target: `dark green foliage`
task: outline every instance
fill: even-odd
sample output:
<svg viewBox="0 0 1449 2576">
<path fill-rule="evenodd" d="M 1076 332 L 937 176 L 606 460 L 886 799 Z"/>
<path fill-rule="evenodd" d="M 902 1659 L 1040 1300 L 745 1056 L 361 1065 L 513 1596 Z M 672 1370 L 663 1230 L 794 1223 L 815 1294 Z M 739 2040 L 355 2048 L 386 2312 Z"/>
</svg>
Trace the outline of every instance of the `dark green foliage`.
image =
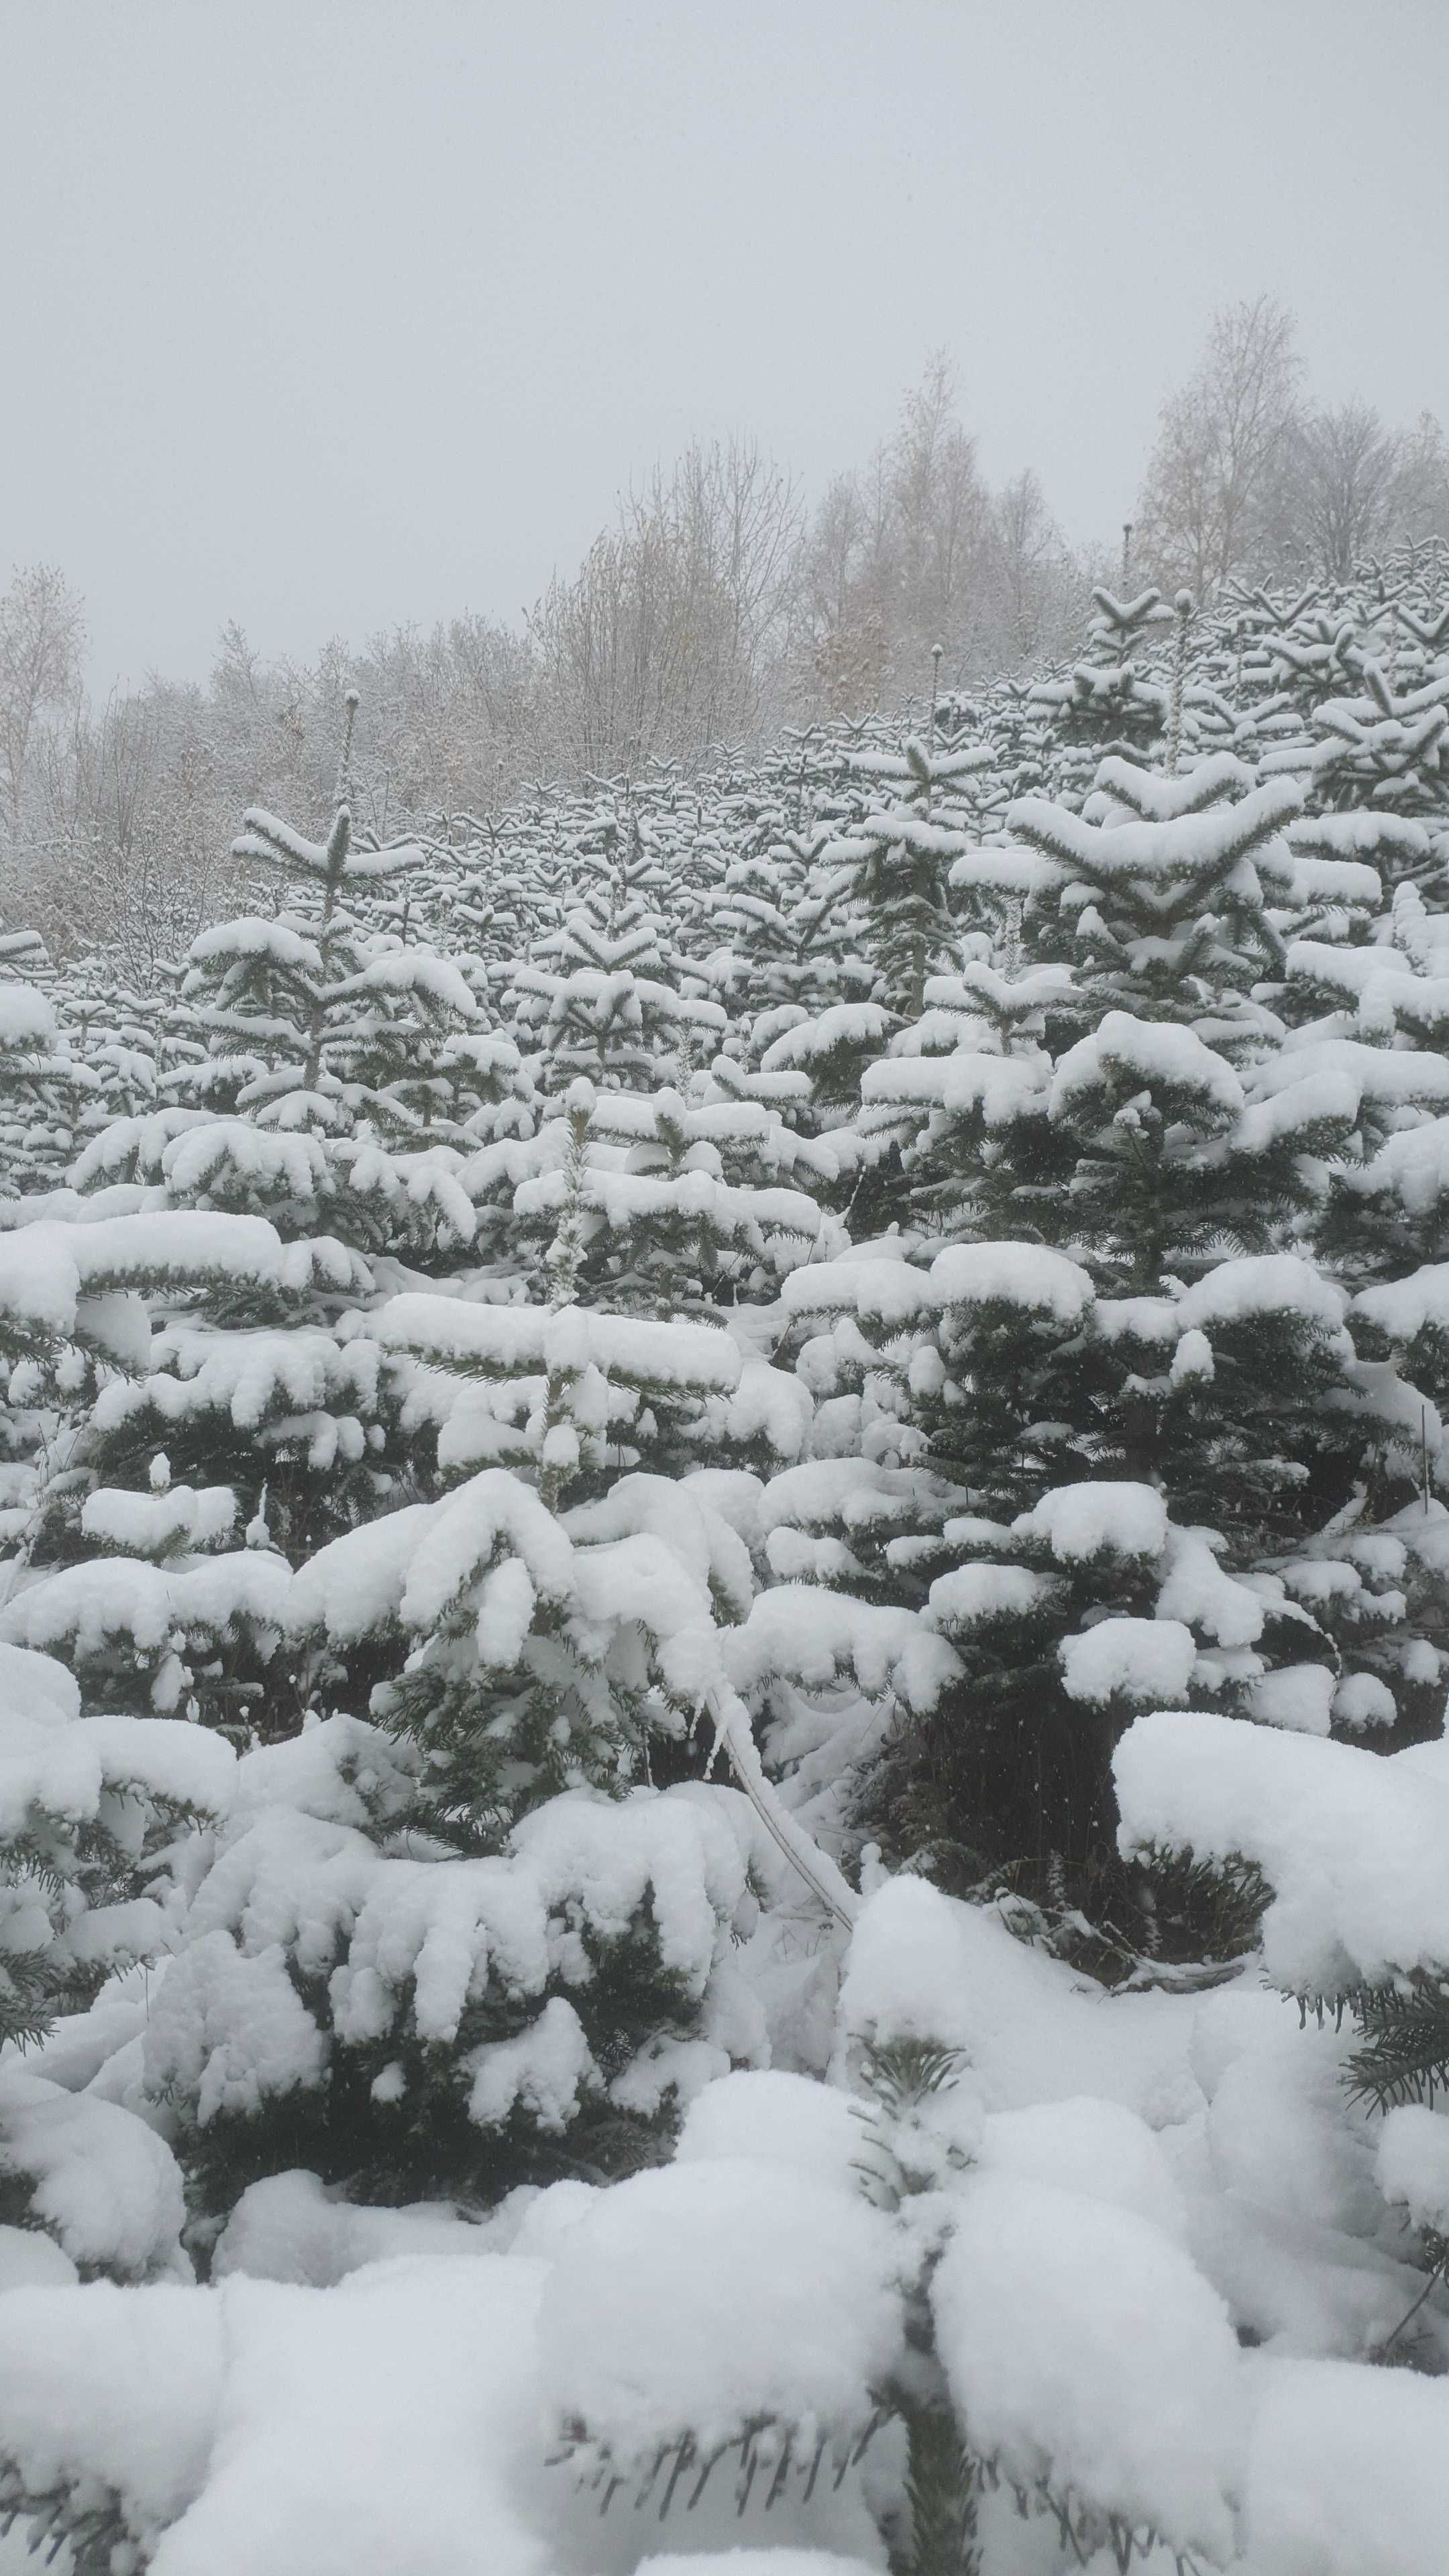
<svg viewBox="0 0 1449 2576">
<path fill-rule="evenodd" d="M 1430 1971 L 1419 1971 L 1381 1988 L 1359 1991 L 1348 1998 L 1362 2041 L 1349 2062 L 1350 2089 L 1355 2098 L 1370 2101 L 1381 2111 L 1402 2103 L 1421 2102 L 1432 2105 L 1436 2095 L 1449 2094 L 1449 1980 Z"/>
<path fill-rule="evenodd" d="M 467 2007 L 453 2042 L 429 2044 L 418 2037 L 405 1993 L 386 2034 L 358 2045 L 335 2035 L 327 1977 L 293 1969 L 293 1983 L 329 2043 L 325 2079 L 266 2100 L 255 2113 L 221 2112 L 202 2125 L 183 2096 L 174 2101 L 180 2125 L 177 2145 L 204 2243 L 209 2222 L 226 2213 L 252 2182 L 297 2169 L 314 2172 L 359 2203 L 393 2207 L 425 2192 L 481 2214 L 493 2209 L 515 2187 L 572 2178 L 598 2183 L 668 2159 L 676 2132 L 678 2111 L 670 2093 L 655 2112 L 620 2108 L 603 2089 L 651 2039 L 690 2028 L 695 2004 L 683 1981 L 662 1967 L 648 1927 L 638 1921 L 614 1941 L 582 1930 L 575 1975 L 556 1974 L 545 1996 L 510 1997 L 495 1980 Z M 566 1999 L 583 2023 L 601 2082 L 586 2089 L 569 2125 L 553 2126 L 519 2103 L 502 2123 L 481 2127 L 467 2108 L 475 2051 L 522 2037 L 554 1995 Z"/>
</svg>

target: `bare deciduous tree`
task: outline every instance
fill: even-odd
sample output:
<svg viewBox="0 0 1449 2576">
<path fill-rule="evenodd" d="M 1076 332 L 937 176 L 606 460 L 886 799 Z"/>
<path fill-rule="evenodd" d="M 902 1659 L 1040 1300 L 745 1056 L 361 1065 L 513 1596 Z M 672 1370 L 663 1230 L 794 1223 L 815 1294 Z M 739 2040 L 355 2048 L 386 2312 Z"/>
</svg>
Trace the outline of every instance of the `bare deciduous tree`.
<svg viewBox="0 0 1449 2576">
<path fill-rule="evenodd" d="M 650 759 L 700 757 L 710 746 L 754 732 L 773 673 L 799 527 L 799 502 L 793 481 L 752 442 L 732 441 L 691 449 L 621 506 L 617 524 L 597 539 L 576 579 L 553 582 L 529 620 L 551 738 L 575 766 L 604 773 L 637 768 Z"/>
<path fill-rule="evenodd" d="M 1300 360 L 1295 348 L 1295 317 L 1273 298 L 1263 296 L 1224 308 L 1214 316 L 1202 360 L 1187 384 L 1167 398 L 1137 511 L 1137 558 L 1166 589 L 1185 583 L 1199 599 L 1209 596 L 1233 571 L 1247 567 L 1253 555 L 1258 522 L 1299 421 Z"/>
<path fill-rule="evenodd" d="M 992 657 L 994 632 L 990 564 L 994 540 L 993 502 L 979 472 L 975 443 L 956 416 L 954 374 L 944 354 L 936 354 L 905 404 L 897 430 L 861 472 L 835 480 L 811 520 L 796 572 L 794 665 L 795 688 L 817 708 L 831 712 L 928 687 L 934 645 L 942 645 L 946 679 L 963 680 Z"/>
<path fill-rule="evenodd" d="M 794 642 L 798 692 L 828 713 L 874 700 L 881 690 L 889 647 L 889 631 L 876 583 L 864 574 L 872 551 L 870 514 L 858 475 L 841 475 L 832 481 L 814 512 L 797 568 Z"/>
<path fill-rule="evenodd" d="M 1002 664 L 1045 659 L 1068 648 L 1081 629 L 1083 573 L 1049 511 L 1038 476 L 1029 468 L 1002 487 L 992 502 L 986 545 L 993 639 Z"/>
<path fill-rule="evenodd" d="M 890 456 L 902 636 L 915 661 L 939 640 L 951 660 L 964 661 L 972 616 L 972 590 L 980 569 L 990 510 L 989 498 L 977 468 L 975 442 L 956 421 L 954 372 L 942 353 L 930 361 L 920 386 L 909 396 Z"/>
<path fill-rule="evenodd" d="M 1449 532 L 1449 466 L 1441 429 L 1432 415 L 1424 414 L 1411 432 L 1392 431 L 1368 402 L 1354 398 L 1333 407 L 1305 409 L 1296 420 L 1267 476 L 1255 517 L 1252 568 L 1259 573 L 1349 581 L 1358 567 L 1399 544 Z"/>
<path fill-rule="evenodd" d="M 1393 522 L 1403 442 L 1386 430 L 1376 410 L 1364 401 L 1351 400 L 1335 408 L 1312 413 L 1301 424 L 1292 443 L 1291 464 L 1297 492 L 1299 522 L 1315 570 L 1342 579 L 1350 577 L 1358 560 L 1387 539 Z"/>
<path fill-rule="evenodd" d="M 1394 518 L 1396 535 L 1414 544 L 1435 537 L 1449 541 L 1449 450 L 1442 425 L 1433 414 L 1425 410 L 1401 441 L 1395 492 Z"/>
<path fill-rule="evenodd" d="M 85 634 L 83 605 L 70 591 L 63 574 L 54 566 L 39 564 L 17 569 L 0 603 L 0 761 L 11 836 L 20 832 L 27 779 L 34 757 L 41 717 L 60 707 L 76 693 Z"/>
</svg>

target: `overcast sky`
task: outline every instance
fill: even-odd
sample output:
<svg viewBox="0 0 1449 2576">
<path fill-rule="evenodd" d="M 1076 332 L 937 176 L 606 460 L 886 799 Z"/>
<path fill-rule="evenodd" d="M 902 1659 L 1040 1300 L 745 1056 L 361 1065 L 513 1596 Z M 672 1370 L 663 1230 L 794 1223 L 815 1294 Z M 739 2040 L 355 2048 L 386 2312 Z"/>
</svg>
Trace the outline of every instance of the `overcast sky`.
<svg viewBox="0 0 1449 2576">
<path fill-rule="evenodd" d="M 1034 464 L 1069 535 L 1112 539 L 1131 502 L 1162 391 L 1190 368 L 1213 306 L 1267 289 L 1296 308 L 1313 386 L 1327 399 L 1361 390 L 1392 420 L 1449 408 L 1449 0 L 1029 0 L 279 0 L 0 0 L 0 583 L 12 561 L 55 560 L 87 599 L 94 677 L 206 674 L 219 625 L 231 615 L 269 652 L 471 607 L 511 618 L 582 551 L 631 475 L 698 433 L 750 430 L 817 489 L 883 435 L 933 346 L 949 351 L 990 478 Z"/>
</svg>

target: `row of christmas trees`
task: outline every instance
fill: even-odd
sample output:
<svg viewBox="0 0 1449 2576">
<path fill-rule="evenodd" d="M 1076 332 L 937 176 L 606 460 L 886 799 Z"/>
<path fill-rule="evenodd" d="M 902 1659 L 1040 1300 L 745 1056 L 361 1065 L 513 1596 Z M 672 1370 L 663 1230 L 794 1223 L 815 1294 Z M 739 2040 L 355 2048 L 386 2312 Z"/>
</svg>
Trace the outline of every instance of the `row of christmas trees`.
<svg viewBox="0 0 1449 2576">
<path fill-rule="evenodd" d="M 1253 1940 L 1274 1855 L 1150 1797 L 1122 1857 L 1112 1761 L 1141 1711 L 1394 1756 L 1438 1733 L 1444 1693 L 1449 1280 L 1440 1213 L 1448 1183 L 1449 620 L 1429 565 L 1330 598 L 1244 599 L 1212 617 L 1104 594 L 1081 668 L 890 740 L 878 725 L 790 744 L 762 773 L 539 796 L 520 813 L 374 850 L 354 842 L 345 752 L 325 840 L 253 813 L 237 849 L 279 892 L 199 939 L 169 999 L 142 1012 L 95 965 L 55 976 L 16 938 L 0 995 L 7 1199 L 0 1203 L 5 1688 L 14 1711 L 0 1766 L 0 2030 L 46 2044 L 0 2067 L 0 2221 L 46 2231 L 80 2269 L 146 2279 L 206 2253 L 248 2185 L 301 2167 L 360 2200 L 446 2195 L 485 2208 L 519 2182 L 615 2175 L 662 2153 L 687 2101 L 733 2066 L 823 2067 L 839 1951 L 880 1872 L 924 1875 L 1119 1985 L 1210 1982 Z M 1430 1961 L 1341 1969 L 1392 2090 L 1432 2083 L 1449 2036 Z M 125 2173 L 102 2210 L 77 2174 Z"/>
</svg>

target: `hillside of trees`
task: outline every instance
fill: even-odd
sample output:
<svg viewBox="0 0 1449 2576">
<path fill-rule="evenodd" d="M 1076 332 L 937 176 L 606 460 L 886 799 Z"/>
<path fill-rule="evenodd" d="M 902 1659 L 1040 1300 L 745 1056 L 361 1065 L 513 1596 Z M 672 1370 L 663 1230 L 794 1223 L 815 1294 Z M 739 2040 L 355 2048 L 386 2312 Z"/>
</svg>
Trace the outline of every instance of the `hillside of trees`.
<svg viewBox="0 0 1449 2576">
<path fill-rule="evenodd" d="M 1090 546 L 1068 542 L 1030 468 L 990 487 L 946 360 L 934 358 L 869 464 L 812 495 L 750 439 L 695 445 L 639 482 L 575 573 L 559 575 L 518 624 L 478 614 L 329 645 L 312 661 L 269 655 L 228 624 L 205 686 L 153 677 L 96 698 L 84 689 L 84 604 L 57 567 L 19 568 L 0 604 L 0 914 L 38 923 L 57 954 L 94 942 L 122 955 L 142 981 L 231 901 L 224 858 L 235 813 L 249 802 L 310 811 L 330 792 L 337 699 L 348 683 L 362 691 L 354 777 L 367 824 L 385 836 L 422 811 L 485 816 L 511 801 L 525 781 L 710 768 L 724 746 L 746 758 L 791 726 L 928 700 L 938 646 L 941 685 L 956 691 L 1069 660 L 1078 647 L 1092 581 L 1189 588 L 1204 605 L 1232 577 L 1289 585 L 1345 579 L 1361 561 L 1449 533 L 1449 451 L 1436 419 L 1391 427 L 1363 400 L 1323 407 L 1306 387 L 1291 314 L 1265 297 L 1217 315 L 1195 374 L 1167 399 L 1144 466 L 1124 460 L 1125 530 Z"/>
<path fill-rule="evenodd" d="M 79 613 L 51 575 L 23 575 L 7 603 L 11 871 L 0 938 L 0 2512 L 83 2576 L 702 2576 L 1431 2575 L 1449 2510 L 1449 614 L 1438 433 L 1370 434 L 1346 558 L 1336 502 L 1350 425 L 1303 407 L 1284 318 L 1263 304 L 1222 319 L 1198 380 L 1168 404 L 1122 569 L 1073 563 L 1033 491 L 985 495 L 936 373 L 885 458 L 801 519 L 783 478 L 745 450 L 695 455 L 630 509 L 519 637 L 475 625 L 281 673 L 231 637 L 209 693 L 152 688 L 96 713 L 73 694 Z"/>
</svg>

